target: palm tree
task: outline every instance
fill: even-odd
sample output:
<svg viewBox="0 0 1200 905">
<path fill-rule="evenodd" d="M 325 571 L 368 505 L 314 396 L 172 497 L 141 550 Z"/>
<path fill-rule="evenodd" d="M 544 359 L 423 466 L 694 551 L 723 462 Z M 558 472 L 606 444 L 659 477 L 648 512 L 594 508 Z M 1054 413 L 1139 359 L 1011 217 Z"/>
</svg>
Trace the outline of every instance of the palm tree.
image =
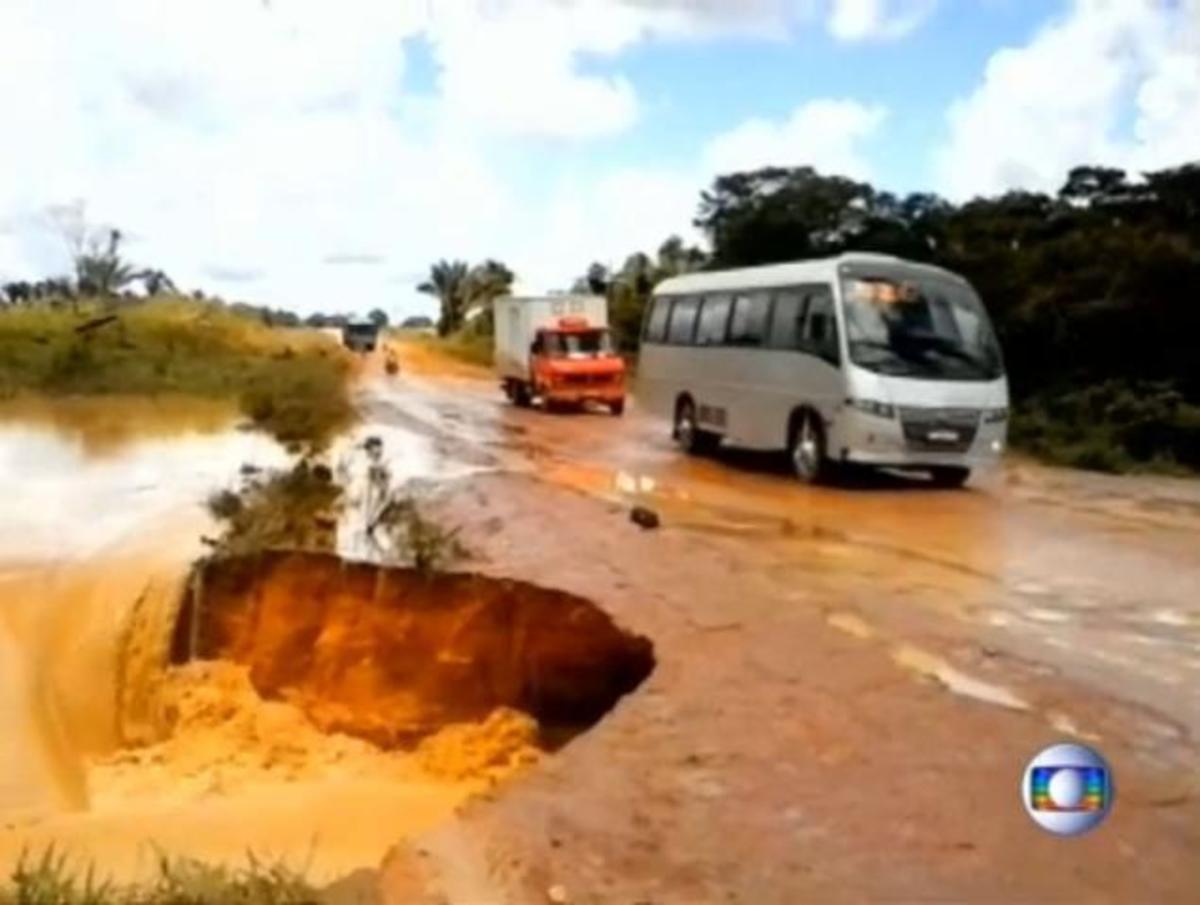
<svg viewBox="0 0 1200 905">
<path fill-rule="evenodd" d="M 479 324 L 485 334 L 490 334 L 493 329 L 493 303 L 496 298 L 510 294 L 515 275 L 509 268 L 502 263 L 491 258 L 471 269 L 466 281 L 465 290 L 466 306 L 464 312 L 464 317 L 473 309 L 478 309 L 480 319 Z"/>
<path fill-rule="evenodd" d="M 466 262 L 458 260 L 451 262 L 444 259 L 432 265 L 429 279 L 418 286 L 418 291 L 434 296 L 439 299 L 441 312 L 438 324 L 438 334 L 444 336 L 461 326 L 466 305 L 466 283 L 470 271 Z"/>
<path fill-rule="evenodd" d="M 76 256 L 75 264 L 77 281 L 81 291 L 107 296 L 115 295 L 139 275 L 129 263 L 121 259 L 119 250 L 122 234 L 118 229 L 109 229 L 107 236 L 107 245 L 100 237 L 95 237 L 88 245 L 87 249 Z"/>
<path fill-rule="evenodd" d="M 133 275 L 133 279 L 141 281 L 147 295 L 151 297 L 165 292 L 178 293 L 177 286 L 163 270 L 147 269 Z"/>
</svg>

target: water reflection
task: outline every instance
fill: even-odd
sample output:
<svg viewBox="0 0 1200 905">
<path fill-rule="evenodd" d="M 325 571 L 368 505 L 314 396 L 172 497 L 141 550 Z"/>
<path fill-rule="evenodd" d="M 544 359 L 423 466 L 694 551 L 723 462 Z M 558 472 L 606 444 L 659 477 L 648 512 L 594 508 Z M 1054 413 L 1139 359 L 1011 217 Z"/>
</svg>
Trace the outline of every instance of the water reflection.
<svg viewBox="0 0 1200 905">
<path fill-rule="evenodd" d="M 0 473 L 4 478 L 4 492 L 0 496 L 0 560 L 19 561 L 60 559 L 87 555 L 130 535 L 161 517 L 197 512 L 209 493 L 234 481 L 243 463 L 269 467 L 285 464 L 288 456 L 272 439 L 257 433 L 232 430 L 236 415 L 228 404 L 204 400 L 106 399 L 12 400 L 0 405 Z"/>
<path fill-rule="evenodd" d="M 151 439 L 173 438 L 188 434 L 214 434 L 230 428 L 239 416 L 232 401 L 182 396 L 134 397 L 78 397 L 20 397 L 0 401 L 0 432 L 15 426 L 43 430 L 75 444 L 89 457 L 103 457 L 115 454 L 131 444 Z"/>
</svg>

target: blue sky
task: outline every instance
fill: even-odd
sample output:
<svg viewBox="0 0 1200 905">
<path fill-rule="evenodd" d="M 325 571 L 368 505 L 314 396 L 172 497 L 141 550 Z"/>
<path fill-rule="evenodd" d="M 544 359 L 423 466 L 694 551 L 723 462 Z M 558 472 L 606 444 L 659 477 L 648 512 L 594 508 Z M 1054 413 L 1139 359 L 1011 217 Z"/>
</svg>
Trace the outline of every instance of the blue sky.
<svg viewBox="0 0 1200 905">
<path fill-rule="evenodd" d="M 63 224 L 118 225 L 131 237 L 127 253 L 139 264 L 164 268 L 186 286 L 304 311 L 384 309 L 397 316 L 431 307 L 414 287 L 436 258 L 502 258 L 529 292 L 562 288 L 593 259 L 616 265 L 635 249 L 651 251 L 672 232 L 699 241 L 690 226 L 701 189 L 719 172 L 769 165 L 811 165 L 896 191 L 931 190 L 958 199 L 1015 188 L 1055 190 L 1070 165 L 1098 161 L 1139 170 L 1200 158 L 1200 0 L 346 0 L 211 0 L 203 5 L 115 0 L 82 8 L 68 0 L 4 0 L 0 22 L 11 50 L 0 58 L 0 102 L 12 140 L 1 145 L 0 228 L 0 281 L 55 275 L 68 269 Z"/>
</svg>

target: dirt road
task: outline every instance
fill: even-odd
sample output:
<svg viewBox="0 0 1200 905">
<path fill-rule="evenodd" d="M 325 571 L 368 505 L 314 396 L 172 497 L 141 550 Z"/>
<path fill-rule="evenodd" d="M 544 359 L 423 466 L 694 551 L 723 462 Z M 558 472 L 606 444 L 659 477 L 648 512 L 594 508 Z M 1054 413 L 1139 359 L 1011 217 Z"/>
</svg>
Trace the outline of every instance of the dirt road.
<svg viewBox="0 0 1200 905">
<path fill-rule="evenodd" d="M 363 750 L 349 774 L 324 770 L 345 740 L 295 746 L 297 715 L 248 696 L 245 717 L 172 739 L 167 749 L 116 750 L 116 642 L 139 601 L 172 603 L 209 525 L 201 504 L 212 490 L 235 485 L 245 467 L 272 468 L 288 458 L 260 435 L 232 429 L 228 413 L 135 405 L 121 420 L 61 408 L 16 412 L 0 426 L 0 466 L 17 475 L 0 504 L 0 862 L 52 841 L 116 869 L 138 870 L 148 837 L 172 850 L 220 860 L 254 850 L 309 855 L 320 882 L 362 869 L 331 888 L 329 901 L 493 905 L 536 903 L 782 903 L 846 901 L 1031 902 L 1194 902 L 1200 899 L 1200 603 L 1200 482 L 1081 475 L 1017 463 L 959 493 L 884 477 L 824 490 L 798 487 L 772 457 L 732 454 L 689 461 L 671 447 L 665 426 L 638 412 L 554 416 L 509 407 L 489 379 L 407 348 L 400 376 L 366 375 L 357 394 L 364 422 L 339 445 L 349 455 L 369 436 L 381 436 L 396 480 L 417 479 L 475 555 L 468 569 L 566 591 L 590 601 L 654 644 L 655 670 L 598 724 L 502 785 L 436 780 Z M 1075 738 L 1096 744 L 1114 765 L 1118 802 L 1105 826 L 1081 839 L 1055 839 L 1031 824 L 1018 795 L 1025 762 L 1046 744 Z M 351 519 L 338 526 L 339 552 L 360 559 L 368 542 Z M 632 504 L 653 507 L 663 526 L 643 531 L 628 519 Z M 227 729 L 249 729 L 250 744 L 228 743 Z M 348 481 L 350 509 L 364 488 Z"/>
<path fill-rule="evenodd" d="M 385 877 L 390 901 L 760 903 L 848 900 L 1014 902 L 1191 902 L 1200 897 L 1200 691 L 1200 490 L 1194 482 L 1081 475 L 1017 463 L 956 493 L 886 477 L 819 491 L 796 486 L 770 457 L 727 454 L 712 460 L 685 460 L 671 448 L 665 426 L 634 411 L 621 421 L 602 414 L 552 416 L 509 408 L 487 380 L 432 374 L 418 361 L 400 377 L 365 389 L 360 403 L 371 419 L 427 436 L 441 455 L 472 463 L 482 472 L 442 493 L 442 509 L 463 526 L 482 569 L 584 594 L 655 643 L 658 667 L 642 689 L 526 779 L 426 840 L 418 857 L 397 853 Z M 1113 763 L 1119 795 L 1109 822 L 1086 838 L 1056 839 L 1032 825 L 1018 798 L 1024 763 L 1046 744 L 1075 738 L 1095 743 Z M 659 511 L 664 527 L 643 532 L 627 519 L 635 501 Z"/>
</svg>

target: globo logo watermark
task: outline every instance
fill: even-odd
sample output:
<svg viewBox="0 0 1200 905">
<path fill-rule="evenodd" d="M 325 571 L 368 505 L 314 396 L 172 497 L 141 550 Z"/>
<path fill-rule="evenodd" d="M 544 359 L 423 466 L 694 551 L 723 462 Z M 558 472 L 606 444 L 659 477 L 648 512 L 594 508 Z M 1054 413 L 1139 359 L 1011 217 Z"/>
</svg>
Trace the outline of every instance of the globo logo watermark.
<svg viewBox="0 0 1200 905">
<path fill-rule="evenodd" d="M 1092 830 L 1106 819 L 1113 802 L 1113 781 L 1111 768 L 1099 753 L 1088 746 L 1070 743 L 1063 743 L 1046 747 L 1029 762 L 1022 781 L 1022 796 L 1028 815 L 1042 828 L 1057 835 L 1075 836 Z"/>
</svg>

